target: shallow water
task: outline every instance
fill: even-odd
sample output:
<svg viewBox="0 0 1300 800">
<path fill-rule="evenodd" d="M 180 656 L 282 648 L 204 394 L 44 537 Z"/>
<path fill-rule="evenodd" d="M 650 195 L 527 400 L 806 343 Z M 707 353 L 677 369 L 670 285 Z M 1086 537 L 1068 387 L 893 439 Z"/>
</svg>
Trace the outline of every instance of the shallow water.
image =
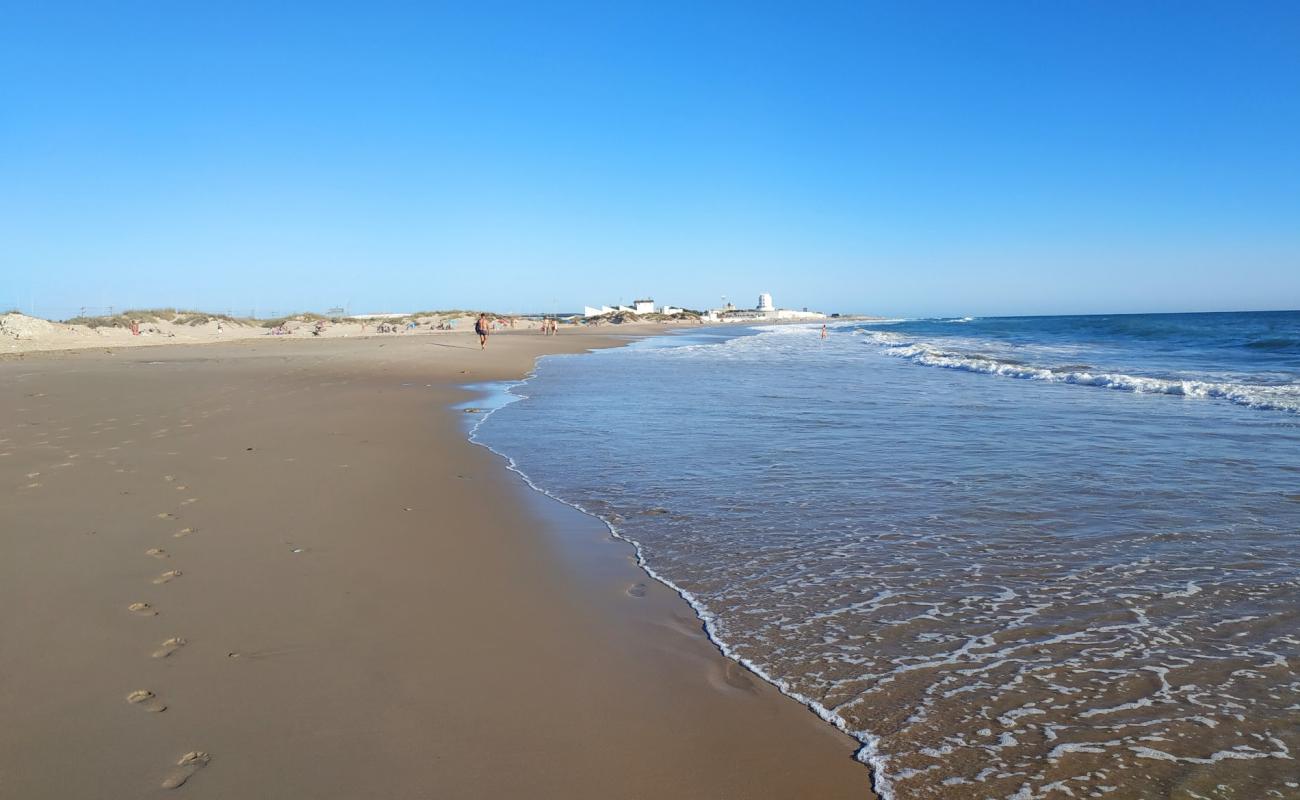
<svg viewBox="0 0 1300 800">
<path fill-rule="evenodd" d="M 1048 370 L 1064 365 L 1143 380 L 1228 384 L 1285 398 L 1298 385 L 1285 346 L 1230 349 L 1232 321 L 1122 320 L 1128 329 L 1207 326 L 1222 335 L 1219 345 L 1128 339 L 1063 333 L 1070 325 L 1055 319 L 1035 323 L 921 321 L 888 325 L 840 325 L 823 341 L 814 326 L 670 337 L 617 350 L 543 359 L 537 375 L 514 392 L 528 398 L 496 410 L 477 431 L 479 441 L 509 456 L 538 487 L 600 516 L 637 544 L 649 568 L 687 593 L 720 645 L 861 739 L 879 791 L 898 798 L 1079 797 L 1300 798 L 1300 618 L 1300 416 L 1281 403 L 1246 403 L 1223 393 L 1150 391 L 1100 382 L 1062 381 L 940 363 L 898 352 L 909 347 Z M 1258 326 L 1278 331 L 1278 320 L 1251 320 L 1250 337 Z"/>
</svg>

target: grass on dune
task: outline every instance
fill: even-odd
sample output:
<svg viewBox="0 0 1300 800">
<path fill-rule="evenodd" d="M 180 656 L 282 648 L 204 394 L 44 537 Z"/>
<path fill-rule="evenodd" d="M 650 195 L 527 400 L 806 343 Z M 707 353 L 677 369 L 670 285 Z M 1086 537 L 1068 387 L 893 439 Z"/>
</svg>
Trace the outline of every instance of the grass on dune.
<svg viewBox="0 0 1300 800">
<path fill-rule="evenodd" d="M 233 325 L 248 326 L 256 323 L 248 319 L 216 313 L 168 308 L 156 309 L 132 309 L 111 315 L 89 316 L 78 316 L 65 320 L 66 324 L 81 325 L 91 328 L 129 328 L 134 320 L 144 324 L 168 322 L 179 325 L 198 326 L 209 322 L 222 321 Z"/>
</svg>

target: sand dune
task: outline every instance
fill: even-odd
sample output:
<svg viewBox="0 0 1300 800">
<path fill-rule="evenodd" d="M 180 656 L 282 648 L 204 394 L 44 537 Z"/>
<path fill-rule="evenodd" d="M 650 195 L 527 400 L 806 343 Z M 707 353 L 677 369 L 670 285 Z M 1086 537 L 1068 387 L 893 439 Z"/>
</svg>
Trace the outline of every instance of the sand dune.
<svg viewBox="0 0 1300 800">
<path fill-rule="evenodd" d="M 168 312 L 176 315 L 170 319 L 142 311 L 138 334 L 126 327 L 128 314 L 92 320 L 93 324 L 56 322 L 11 312 L 0 315 L 0 355 L 102 347 L 109 348 L 208 343 L 263 339 L 323 339 L 364 337 L 397 338 L 409 336 L 464 336 L 473 329 L 475 317 L 460 312 L 445 314 L 417 314 L 404 319 L 370 318 L 324 318 L 317 315 L 300 315 L 279 320 L 220 319 L 195 312 Z M 502 333 L 540 332 L 540 321 L 521 317 L 494 317 L 494 329 Z M 660 322 L 618 326 L 603 325 L 606 330 L 656 329 L 666 325 L 695 323 Z M 563 333 L 590 332 L 586 327 L 564 323 Z"/>
</svg>

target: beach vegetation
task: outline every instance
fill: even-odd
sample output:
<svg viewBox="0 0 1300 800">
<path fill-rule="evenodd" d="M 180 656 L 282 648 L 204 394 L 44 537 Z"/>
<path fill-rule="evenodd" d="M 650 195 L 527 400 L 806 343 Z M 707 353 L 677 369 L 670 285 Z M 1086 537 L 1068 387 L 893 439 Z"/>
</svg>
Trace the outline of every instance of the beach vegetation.
<svg viewBox="0 0 1300 800">
<path fill-rule="evenodd" d="M 481 313 L 487 314 L 490 317 L 507 317 L 512 315 L 501 314 L 484 310 L 458 309 L 445 309 L 441 310 L 428 310 L 416 312 L 406 315 L 401 319 L 408 320 L 415 320 L 421 318 L 431 318 L 476 317 Z"/>
<path fill-rule="evenodd" d="M 121 328 L 129 328 L 134 320 L 143 323 L 171 322 L 177 314 L 176 309 L 168 308 L 158 309 L 132 309 L 109 315 L 87 316 L 78 316 L 65 320 L 66 324 L 81 325 L 94 329 L 106 327 Z"/>
<path fill-rule="evenodd" d="M 93 329 L 102 328 L 129 328 L 134 320 L 146 324 L 169 323 L 180 325 L 197 326 L 219 320 L 234 325 L 246 326 L 253 324 L 251 320 L 224 314 L 190 310 L 179 310 L 172 308 L 157 308 L 153 309 L 130 309 L 112 315 L 78 316 L 64 320 L 65 324 L 82 325 Z"/>
<path fill-rule="evenodd" d="M 290 322 L 300 322 L 313 323 L 319 321 L 324 321 L 338 323 L 345 321 L 342 317 L 331 317 L 312 312 L 303 312 L 297 314 L 287 315 L 264 320 L 259 320 L 257 323 L 266 328 L 276 328 Z"/>
<path fill-rule="evenodd" d="M 209 323 L 219 321 L 238 326 L 248 326 L 252 324 L 250 320 L 224 314 L 214 313 L 185 311 L 180 313 L 172 320 L 175 324 L 195 327 Z"/>
</svg>

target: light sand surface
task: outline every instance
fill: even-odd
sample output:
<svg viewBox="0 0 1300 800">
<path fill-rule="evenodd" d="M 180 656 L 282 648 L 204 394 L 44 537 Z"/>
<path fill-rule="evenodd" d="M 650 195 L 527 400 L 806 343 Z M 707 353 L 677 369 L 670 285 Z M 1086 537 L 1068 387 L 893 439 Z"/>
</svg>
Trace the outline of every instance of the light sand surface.
<svg viewBox="0 0 1300 800">
<path fill-rule="evenodd" d="M 350 338 L 381 335 L 386 338 L 461 336 L 474 328 L 475 317 L 461 314 L 422 314 L 410 320 L 402 321 L 383 317 L 319 319 L 290 319 L 273 329 L 260 322 L 231 320 L 220 324 L 214 319 L 198 324 L 185 324 L 186 315 L 175 321 L 152 320 L 141 323 L 138 335 L 125 327 L 103 326 L 99 327 L 51 321 L 14 312 L 0 314 L 0 356 L 37 352 L 95 348 L 113 348 L 227 342 L 249 339 L 295 339 Z M 532 331 L 540 334 L 541 320 L 493 315 L 494 330 L 511 334 Z M 659 330 L 686 325 L 699 326 L 699 321 L 656 321 L 616 326 L 619 331 L 634 328 Z M 586 326 L 563 322 L 560 328 L 566 333 L 590 334 Z M 608 323 L 594 322 L 590 327 L 612 328 Z M 451 329 L 439 330 L 439 324 L 452 325 Z M 201 312 L 181 312 L 185 315 L 197 314 L 201 317 Z M 415 327 L 407 328 L 406 321 L 414 322 Z"/>
<path fill-rule="evenodd" d="M 470 396 L 459 384 L 521 376 L 539 353 L 616 344 L 597 335 L 499 335 L 484 354 L 466 333 L 436 337 L 288 340 L 43 354 L 0 363 L 0 798 L 592 798 L 869 798 L 869 772 L 852 759 L 855 743 L 718 654 L 685 603 L 635 568 L 628 550 L 595 521 L 530 491 L 490 451 L 465 443 L 466 415 L 448 407 Z"/>
</svg>

